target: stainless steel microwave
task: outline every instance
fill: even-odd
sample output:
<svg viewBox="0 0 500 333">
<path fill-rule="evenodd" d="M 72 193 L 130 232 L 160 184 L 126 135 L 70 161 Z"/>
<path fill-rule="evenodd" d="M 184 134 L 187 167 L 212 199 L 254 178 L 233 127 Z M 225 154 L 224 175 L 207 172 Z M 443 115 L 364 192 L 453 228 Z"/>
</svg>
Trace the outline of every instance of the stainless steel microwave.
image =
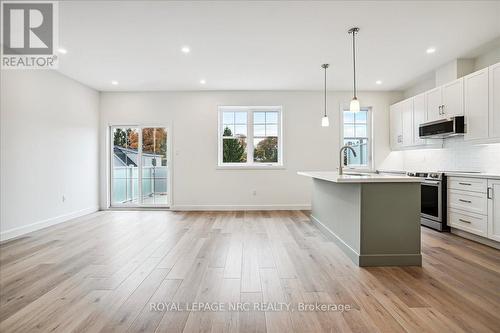
<svg viewBox="0 0 500 333">
<path fill-rule="evenodd" d="M 425 123 L 419 125 L 419 138 L 444 138 L 452 136 L 461 135 L 465 134 L 465 129 L 464 116 L 457 116 L 448 118 Z"/>
</svg>

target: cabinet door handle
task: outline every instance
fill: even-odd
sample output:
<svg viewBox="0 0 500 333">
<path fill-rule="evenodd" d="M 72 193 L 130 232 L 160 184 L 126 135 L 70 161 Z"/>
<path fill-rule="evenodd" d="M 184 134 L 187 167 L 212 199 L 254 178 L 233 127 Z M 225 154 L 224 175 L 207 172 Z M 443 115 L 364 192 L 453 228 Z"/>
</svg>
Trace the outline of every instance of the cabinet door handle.
<svg viewBox="0 0 500 333">
<path fill-rule="evenodd" d="M 493 189 L 492 187 L 488 187 L 487 190 L 487 198 L 489 199 L 493 199 Z"/>
<path fill-rule="evenodd" d="M 442 115 L 442 107 L 440 104 L 439 109 L 439 115 Z"/>
<path fill-rule="evenodd" d="M 467 203 L 471 203 L 471 201 L 469 200 L 459 199 L 459 201 Z"/>
<path fill-rule="evenodd" d="M 445 115 L 445 110 L 444 112 L 445 106 L 446 105 L 442 105 L 442 115 Z"/>
<path fill-rule="evenodd" d="M 473 222 L 459 218 L 459 221 L 465 223 L 471 224 Z"/>
<path fill-rule="evenodd" d="M 467 183 L 459 182 L 460 186 L 461 185 L 471 186 L 472 184 L 471 183 Z"/>
</svg>

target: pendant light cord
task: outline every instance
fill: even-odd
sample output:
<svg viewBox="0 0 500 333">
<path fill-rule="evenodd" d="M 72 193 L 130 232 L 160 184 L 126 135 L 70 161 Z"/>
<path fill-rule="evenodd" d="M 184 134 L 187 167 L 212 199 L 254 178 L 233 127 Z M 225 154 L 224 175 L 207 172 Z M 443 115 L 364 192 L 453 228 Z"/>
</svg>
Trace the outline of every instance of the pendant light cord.
<svg viewBox="0 0 500 333">
<path fill-rule="evenodd" d="M 357 98 L 356 93 L 356 58 L 355 41 L 355 37 L 356 31 L 354 31 L 352 32 L 353 38 L 353 69 L 354 75 L 353 86 L 354 84 L 353 90 L 354 94 L 354 98 Z"/>
<path fill-rule="evenodd" d="M 324 81 L 324 99 L 325 111 L 324 115 L 326 118 L 327 114 L 327 66 L 325 66 L 324 69 L 325 70 L 324 73 L 325 80 Z"/>
</svg>

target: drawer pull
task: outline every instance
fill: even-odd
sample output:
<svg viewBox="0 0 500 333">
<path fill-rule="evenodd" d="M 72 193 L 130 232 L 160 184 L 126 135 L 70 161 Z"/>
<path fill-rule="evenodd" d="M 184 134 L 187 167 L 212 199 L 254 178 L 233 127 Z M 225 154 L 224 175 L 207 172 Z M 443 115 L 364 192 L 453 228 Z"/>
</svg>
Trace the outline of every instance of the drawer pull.
<svg viewBox="0 0 500 333">
<path fill-rule="evenodd" d="M 460 186 L 461 185 L 471 186 L 472 184 L 471 183 L 467 183 L 459 182 Z"/>
<path fill-rule="evenodd" d="M 465 223 L 471 224 L 473 222 L 469 221 L 459 218 L 459 221 Z"/>
<path fill-rule="evenodd" d="M 467 203 L 471 203 L 471 201 L 469 200 L 459 199 L 459 201 Z"/>
</svg>

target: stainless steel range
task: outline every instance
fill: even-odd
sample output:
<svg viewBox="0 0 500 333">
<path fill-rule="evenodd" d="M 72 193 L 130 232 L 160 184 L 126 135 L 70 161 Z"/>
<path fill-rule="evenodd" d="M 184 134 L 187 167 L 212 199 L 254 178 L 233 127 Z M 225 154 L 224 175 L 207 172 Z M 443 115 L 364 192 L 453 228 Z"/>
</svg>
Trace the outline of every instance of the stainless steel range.
<svg viewBox="0 0 500 333">
<path fill-rule="evenodd" d="M 446 177 L 443 172 L 408 172 L 407 175 L 409 176 L 422 178 L 421 189 L 421 224 L 428 227 L 441 231 L 447 231 L 450 229 L 447 225 L 447 199 L 446 195 L 447 191 Z"/>
</svg>

